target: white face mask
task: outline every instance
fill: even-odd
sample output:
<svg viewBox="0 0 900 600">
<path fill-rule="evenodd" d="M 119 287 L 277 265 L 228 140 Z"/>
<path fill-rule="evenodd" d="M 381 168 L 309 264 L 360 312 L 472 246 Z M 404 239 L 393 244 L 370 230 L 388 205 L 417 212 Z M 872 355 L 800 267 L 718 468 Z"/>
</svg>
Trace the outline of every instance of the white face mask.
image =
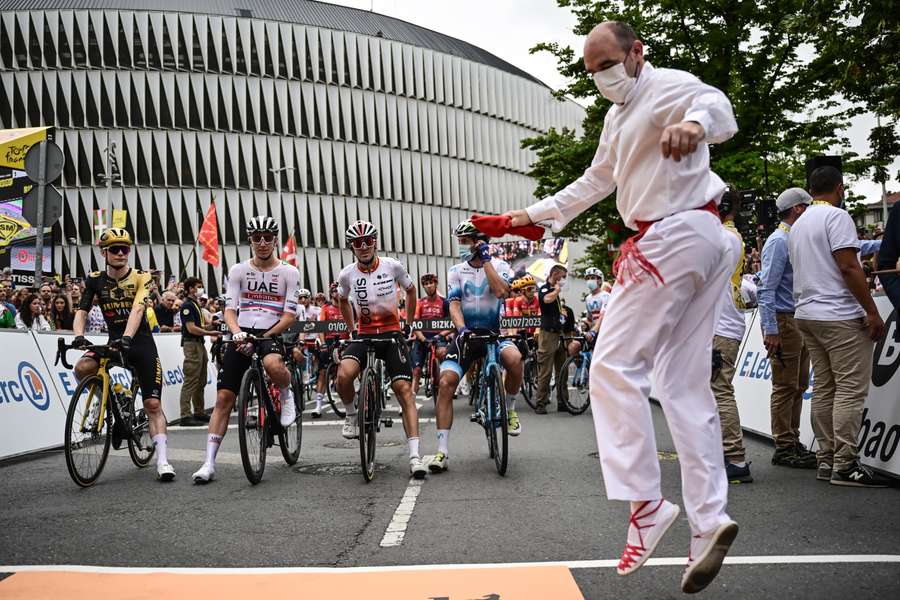
<svg viewBox="0 0 900 600">
<path fill-rule="evenodd" d="M 197 288 L 196 294 L 198 297 L 202 296 L 205 292 L 204 288 L 200 287 L 202 288 Z"/>
<path fill-rule="evenodd" d="M 635 85 L 637 79 L 628 75 L 622 62 L 615 65 L 604 70 L 595 72 L 592 76 L 596 86 L 602 95 L 609 100 L 620 105 L 624 103 L 628 95 Z"/>
<path fill-rule="evenodd" d="M 564 277 L 558 281 L 558 283 L 561 289 L 565 289 L 567 284 L 567 279 Z"/>
</svg>

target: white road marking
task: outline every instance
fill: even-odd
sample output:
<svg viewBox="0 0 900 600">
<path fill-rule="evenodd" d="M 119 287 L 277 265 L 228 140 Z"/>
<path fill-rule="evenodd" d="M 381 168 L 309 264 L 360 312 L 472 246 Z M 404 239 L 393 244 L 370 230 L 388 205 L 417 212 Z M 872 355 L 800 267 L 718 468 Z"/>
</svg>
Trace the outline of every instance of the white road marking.
<svg viewBox="0 0 900 600">
<path fill-rule="evenodd" d="M 403 496 L 388 525 L 380 543 L 380 547 L 392 547 L 401 546 L 418 497 L 422 487 L 424 480 L 418 480 L 411 478 Z"/>
<path fill-rule="evenodd" d="M 87 573 L 130 574 L 147 574 L 151 573 L 243 575 L 251 574 L 329 573 L 352 572 L 362 572 L 366 573 L 443 570 L 492 569 L 563 566 L 572 569 L 597 568 L 614 568 L 619 564 L 619 559 L 597 560 L 544 562 L 412 565 L 365 567 L 313 567 L 253 568 L 196 568 L 174 567 L 112 567 L 77 565 L 0 565 L 0 573 L 61 571 Z M 726 556 L 725 565 L 785 564 L 838 564 L 861 563 L 900 563 L 900 555 L 789 555 L 785 556 Z M 674 558 L 651 558 L 645 564 L 651 566 L 684 566 L 688 558 Z"/>
</svg>

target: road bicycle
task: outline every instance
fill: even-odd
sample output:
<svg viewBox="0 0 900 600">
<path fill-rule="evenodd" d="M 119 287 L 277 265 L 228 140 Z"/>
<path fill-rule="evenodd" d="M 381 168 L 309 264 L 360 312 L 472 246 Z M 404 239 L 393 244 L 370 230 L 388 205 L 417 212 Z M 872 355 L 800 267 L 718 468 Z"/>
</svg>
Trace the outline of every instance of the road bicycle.
<svg viewBox="0 0 900 600">
<path fill-rule="evenodd" d="M 281 402 L 280 391 L 267 375 L 257 348 L 261 339 L 250 336 L 240 343 L 252 345 L 251 364 L 243 376 L 237 400 L 239 443 L 242 463 L 245 474 L 251 484 L 256 485 L 261 481 L 265 469 L 267 449 L 272 447 L 277 439 L 283 458 L 288 465 L 293 465 L 298 461 L 301 449 L 302 437 L 302 418 L 303 408 L 300 402 L 302 390 L 292 389 L 296 410 L 296 418 L 290 426 L 284 428 L 280 422 Z M 236 344 L 230 340 L 222 343 Z"/>
<path fill-rule="evenodd" d="M 472 389 L 474 393 L 473 400 L 473 414 L 471 420 L 480 424 L 484 429 L 488 444 L 489 456 L 493 458 L 498 472 L 501 476 L 506 474 L 509 460 L 509 439 L 507 406 L 501 366 L 499 360 L 499 342 L 505 339 L 515 339 L 516 336 L 504 336 L 491 333 L 485 334 L 470 333 L 465 342 L 467 346 L 473 342 L 484 342 L 486 346 L 484 358 L 473 379 Z"/>
<path fill-rule="evenodd" d="M 76 387 L 69 402 L 65 425 L 64 452 L 68 472 L 75 483 L 82 487 L 90 487 L 97 481 L 105 465 L 111 445 L 118 450 L 125 440 L 132 462 L 139 468 L 146 467 L 156 451 L 150 435 L 149 420 L 143 407 L 137 375 L 128 365 L 124 355 L 116 345 L 90 345 L 79 347 L 66 343 L 64 338 L 59 338 L 54 366 L 60 363 L 67 369 L 72 369 L 65 356 L 69 350 L 93 351 L 99 363 L 97 372 L 81 380 Z M 116 366 L 131 372 L 131 385 L 127 386 L 113 380 L 109 371 Z"/>
<path fill-rule="evenodd" d="M 382 361 L 376 358 L 376 347 L 380 344 L 395 344 L 406 343 L 399 335 L 368 338 L 359 338 L 351 341 L 366 345 L 366 367 L 361 374 L 355 401 L 357 412 L 357 420 L 361 465 L 364 480 L 368 483 L 374 478 L 375 472 L 376 439 L 382 425 L 389 428 L 393 426 L 393 418 L 382 416 L 385 408 L 385 391 L 386 379 Z"/>
<path fill-rule="evenodd" d="M 573 356 L 568 357 L 563 364 L 557 377 L 557 394 L 558 404 L 564 404 L 572 415 L 578 415 L 584 413 L 590 405 L 589 382 L 589 370 L 592 352 L 587 347 L 585 336 L 563 337 L 563 343 L 567 344 L 572 341 L 580 341 L 583 349 Z"/>
</svg>

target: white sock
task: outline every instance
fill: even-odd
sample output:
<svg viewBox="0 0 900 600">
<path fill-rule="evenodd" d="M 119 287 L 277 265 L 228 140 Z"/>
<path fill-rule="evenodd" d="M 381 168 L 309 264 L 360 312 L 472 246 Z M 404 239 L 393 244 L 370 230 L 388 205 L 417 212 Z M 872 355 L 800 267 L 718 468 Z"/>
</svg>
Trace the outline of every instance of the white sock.
<svg viewBox="0 0 900 600">
<path fill-rule="evenodd" d="M 206 463 L 212 466 L 215 466 L 216 455 L 219 449 L 223 436 L 209 433 L 206 451 Z"/>
<path fill-rule="evenodd" d="M 448 446 L 450 429 L 438 429 L 437 432 L 438 452 L 443 452 L 446 457 L 449 453 Z"/>
<path fill-rule="evenodd" d="M 279 389 L 281 399 L 282 397 L 282 402 L 293 402 L 293 395 L 291 386 L 287 386 Z"/>
<path fill-rule="evenodd" d="M 506 400 L 507 410 L 510 411 L 515 410 L 516 399 L 516 395 L 508 394 Z"/>
<path fill-rule="evenodd" d="M 156 447 L 157 464 L 162 464 L 167 463 L 167 434 L 158 434 L 152 437 Z"/>
<path fill-rule="evenodd" d="M 324 394 L 320 392 L 317 392 L 316 397 L 316 409 L 320 409 L 322 406 L 324 399 Z"/>
<path fill-rule="evenodd" d="M 419 437 L 409 437 L 407 441 L 408 441 L 409 455 L 410 459 L 419 458 Z"/>
<path fill-rule="evenodd" d="M 357 411 L 357 409 L 355 405 L 351 402 L 350 404 L 346 404 L 346 403 L 343 404 L 345 412 L 347 416 L 351 416 L 356 415 Z"/>
</svg>

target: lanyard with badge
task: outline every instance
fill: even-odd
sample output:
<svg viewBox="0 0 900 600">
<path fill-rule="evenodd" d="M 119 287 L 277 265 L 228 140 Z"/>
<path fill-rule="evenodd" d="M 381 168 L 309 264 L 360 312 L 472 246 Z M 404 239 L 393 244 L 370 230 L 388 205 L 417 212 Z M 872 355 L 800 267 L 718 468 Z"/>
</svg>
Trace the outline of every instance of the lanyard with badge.
<svg viewBox="0 0 900 600">
<path fill-rule="evenodd" d="M 782 231 L 786 234 L 789 234 L 791 229 L 789 225 L 783 222 L 781 222 L 778 227 L 778 229 Z"/>
</svg>

